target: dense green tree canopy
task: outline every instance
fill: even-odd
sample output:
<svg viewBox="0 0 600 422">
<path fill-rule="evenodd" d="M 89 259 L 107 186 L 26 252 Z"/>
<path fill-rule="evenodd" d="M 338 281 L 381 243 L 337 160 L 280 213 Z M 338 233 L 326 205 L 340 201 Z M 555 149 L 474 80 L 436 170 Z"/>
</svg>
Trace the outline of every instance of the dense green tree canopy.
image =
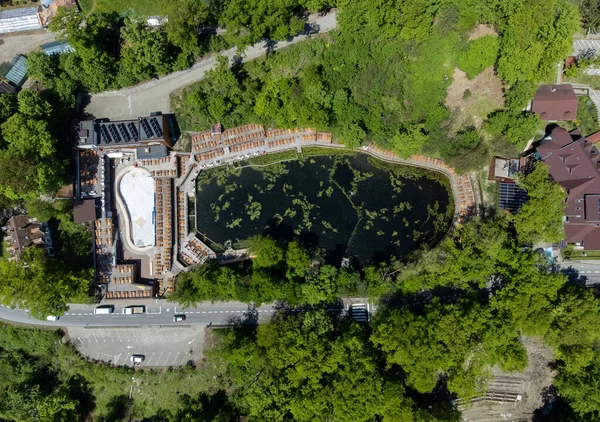
<svg viewBox="0 0 600 422">
<path fill-rule="evenodd" d="M 563 188 L 549 177 L 549 166 L 539 162 L 532 172 L 525 177 L 520 184 L 527 192 L 529 198 L 514 218 L 515 227 L 519 235 L 519 242 L 526 244 L 540 241 L 549 242 L 557 242 L 564 238 L 564 229 L 562 220 L 564 213 L 566 194 Z"/>
</svg>

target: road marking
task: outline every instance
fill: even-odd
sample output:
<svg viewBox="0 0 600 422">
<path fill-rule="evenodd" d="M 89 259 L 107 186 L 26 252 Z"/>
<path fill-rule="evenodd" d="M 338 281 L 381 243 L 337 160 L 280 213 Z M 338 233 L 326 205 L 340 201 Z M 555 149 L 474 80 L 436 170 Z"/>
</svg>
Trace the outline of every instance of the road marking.
<svg viewBox="0 0 600 422">
<path fill-rule="evenodd" d="M 135 346 L 127 346 L 128 349 L 131 349 Z"/>
<path fill-rule="evenodd" d="M 81 316 L 83 314 L 81 313 L 77 313 L 78 316 Z"/>
<path fill-rule="evenodd" d="M 202 311 L 203 314 L 206 314 L 206 311 Z"/>
</svg>

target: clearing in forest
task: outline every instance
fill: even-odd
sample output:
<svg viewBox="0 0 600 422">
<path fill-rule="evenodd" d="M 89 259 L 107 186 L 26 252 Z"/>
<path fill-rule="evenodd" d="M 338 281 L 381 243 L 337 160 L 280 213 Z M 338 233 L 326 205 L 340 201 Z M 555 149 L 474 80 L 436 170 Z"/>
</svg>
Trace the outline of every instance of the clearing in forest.
<svg viewBox="0 0 600 422">
<path fill-rule="evenodd" d="M 493 27 L 490 26 L 485 24 L 479 24 L 479 25 L 469 33 L 469 36 L 468 41 L 471 41 L 478 38 L 489 35 L 496 36 L 498 36 L 498 34 Z"/>
<path fill-rule="evenodd" d="M 451 135 L 472 126 L 480 128 L 486 116 L 493 111 L 502 108 L 504 104 L 503 91 L 503 85 L 501 81 L 494 73 L 493 67 L 490 67 L 474 78 L 469 80 L 464 72 L 456 68 L 453 75 L 453 81 L 447 90 L 446 105 L 452 114 L 447 122 L 449 130 Z"/>
</svg>

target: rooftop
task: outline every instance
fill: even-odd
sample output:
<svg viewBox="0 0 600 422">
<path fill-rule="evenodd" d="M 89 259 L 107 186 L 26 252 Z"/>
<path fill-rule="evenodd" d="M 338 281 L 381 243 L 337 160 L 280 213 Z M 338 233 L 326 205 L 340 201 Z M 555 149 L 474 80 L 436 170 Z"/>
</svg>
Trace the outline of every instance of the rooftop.
<svg viewBox="0 0 600 422">
<path fill-rule="evenodd" d="M 541 85 L 534 95 L 532 111 L 540 116 L 541 119 L 546 121 L 567 120 L 574 120 L 577 115 L 578 102 L 577 97 L 571 85 L 567 84 L 559 85 Z"/>
<path fill-rule="evenodd" d="M 23 8 L 11 9 L 0 11 L 0 34 L 32 30 L 42 29 L 42 25 L 38 16 L 38 7 L 29 7 L 27 8 Z"/>
<path fill-rule="evenodd" d="M 537 151 L 543 161 L 549 165 L 552 178 L 557 182 L 568 192 L 567 203 L 565 211 L 565 223 L 566 241 L 570 243 L 582 244 L 586 250 L 600 249 L 600 218 L 599 214 L 600 182 L 600 154 L 597 147 L 576 131 L 569 133 L 565 128 L 557 127 L 550 133 L 550 138 L 545 140 L 537 147 Z"/>
<path fill-rule="evenodd" d="M 78 144 L 80 148 L 103 147 L 119 148 L 124 147 L 134 147 L 138 143 L 164 144 L 171 145 L 169 136 L 168 123 L 166 126 L 163 114 L 154 116 L 141 117 L 136 120 L 114 121 L 80 121 L 78 132 Z"/>
<path fill-rule="evenodd" d="M 13 65 L 5 76 L 7 80 L 20 87 L 24 83 L 27 78 L 26 58 L 21 55 L 17 55 L 13 61 Z"/>
</svg>

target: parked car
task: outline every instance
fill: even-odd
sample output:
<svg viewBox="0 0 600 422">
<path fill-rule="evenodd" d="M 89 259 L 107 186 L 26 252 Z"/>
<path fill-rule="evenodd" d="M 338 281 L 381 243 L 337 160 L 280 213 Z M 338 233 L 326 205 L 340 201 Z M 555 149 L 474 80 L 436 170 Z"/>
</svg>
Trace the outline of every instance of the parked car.
<svg viewBox="0 0 600 422">
<path fill-rule="evenodd" d="M 132 355 L 130 359 L 132 363 L 137 364 L 143 362 L 146 356 L 137 354 L 136 355 Z"/>
<path fill-rule="evenodd" d="M 184 322 L 186 319 L 186 315 L 182 314 L 180 315 L 174 315 L 173 318 L 173 322 Z"/>
<path fill-rule="evenodd" d="M 57 316 L 52 315 L 48 315 L 46 318 L 47 321 L 58 321 L 59 317 Z"/>
</svg>

